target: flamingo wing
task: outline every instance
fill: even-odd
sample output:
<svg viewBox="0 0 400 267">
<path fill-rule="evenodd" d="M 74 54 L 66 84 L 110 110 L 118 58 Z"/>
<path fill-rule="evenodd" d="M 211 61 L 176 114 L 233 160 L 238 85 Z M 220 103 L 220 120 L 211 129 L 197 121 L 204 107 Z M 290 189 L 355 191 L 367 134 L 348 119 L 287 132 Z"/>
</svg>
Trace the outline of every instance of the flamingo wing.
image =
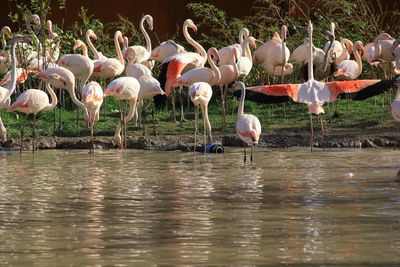
<svg viewBox="0 0 400 267">
<path fill-rule="evenodd" d="M 359 100 L 363 100 L 382 93 L 390 88 L 394 84 L 394 80 L 351 80 L 349 81 L 335 81 L 326 83 L 331 93 L 331 97 L 330 101 L 334 101 L 338 98 L 343 99 Z"/>
<path fill-rule="evenodd" d="M 287 102 L 291 100 L 297 99 L 297 96 L 299 88 L 299 84 L 277 84 L 273 85 L 268 85 L 260 86 L 246 87 L 246 100 L 252 101 L 265 104 L 274 104 Z M 234 96 L 240 97 L 241 92 L 239 90 L 233 92 Z"/>
</svg>

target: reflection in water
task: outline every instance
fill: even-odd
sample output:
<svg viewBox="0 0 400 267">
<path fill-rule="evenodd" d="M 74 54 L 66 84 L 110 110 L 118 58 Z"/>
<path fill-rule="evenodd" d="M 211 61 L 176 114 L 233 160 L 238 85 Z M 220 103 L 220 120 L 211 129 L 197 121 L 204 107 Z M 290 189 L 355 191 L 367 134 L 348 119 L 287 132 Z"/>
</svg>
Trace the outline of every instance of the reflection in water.
<svg viewBox="0 0 400 267">
<path fill-rule="evenodd" d="M 209 155 L 172 152 L 128 151 L 100 150 L 91 156 L 85 151 L 41 151 L 36 154 L 1 154 L 0 161 L 0 260 L 4 265 L 58 266 L 61 261 L 66 265 L 180 265 L 201 263 L 206 265 L 287 264 L 323 265 L 328 264 L 378 264 L 389 265 L 399 262 L 400 188 L 392 179 L 398 168 L 399 157 L 396 150 L 347 150 L 310 153 L 305 150 L 258 151 L 253 164 L 243 164 L 240 150 L 229 150 L 223 155 Z"/>
</svg>

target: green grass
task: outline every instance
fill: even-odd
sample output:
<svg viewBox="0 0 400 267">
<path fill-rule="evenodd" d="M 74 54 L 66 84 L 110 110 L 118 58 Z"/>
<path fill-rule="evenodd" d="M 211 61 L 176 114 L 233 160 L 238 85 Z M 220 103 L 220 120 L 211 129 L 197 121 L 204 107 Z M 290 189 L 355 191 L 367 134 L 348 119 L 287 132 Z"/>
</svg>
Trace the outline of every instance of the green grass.
<svg viewBox="0 0 400 267">
<path fill-rule="evenodd" d="M 387 96 L 381 95 L 362 101 L 340 100 L 325 105 L 324 123 L 329 133 L 345 133 L 366 134 L 370 133 L 396 131 L 397 127 L 392 118 Z M 309 116 L 306 105 L 292 102 L 275 105 L 264 105 L 246 101 L 244 112 L 254 114 L 259 118 L 262 125 L 262 132 L 266 134 L 283 134 L 305 132 L 309 132 Z M 59 107 L 54 111 L 41 112 L 37 116 L 36 124 L 37 134 L 41 136 L 80 137 L 85 137 L 89 135 L 89 130 L 85 127 L 81 110 L 77 124 L 76 120 L 77 108 L 69 105 L 67 100 L 66 108 L 62 108 L 62 128 L 59 130 Z M 181 128 L 179 123 L 172 122 L 170 104 L 166 110 L 155 113 L 157 133 L 168 135 L 181 135 L 194 134 L 194 106 L 190 101 L 189 105 L 185 94 L 184 101 L 184 106 L 186 121 Z M 227 128 L 221 128 L 221 112 L 219 91 L 217 88 L 209 105 L 209 115 L 214 135 L 234 134 L 238 101 L 228 95 L 227 108 Z M 119 120 L 118 105 L 112 98 L 107 98 L 106 105 L 101 108 L 100 121 L 95 124 L 95 135 L 102 136 L 112 136 Z M 3 109 L 1 115 L 10 138 L 19 138 L 20 130 L 25 115 L 20 113 L 9 113 Z M 152 134 L 151 110 L 145 110 L 144 119 L 147 134 Z M 139 136 L 143 134 L 142 129 L 134 128 L 132 121 L 128 125 L 128 136 Z M 313 119 L 315 129 L 319 130 L 319 122 L 314 114 Z M 31 129 L 26 127 L 25 137 L 31 136 Z M 334 116 L 337 103 L 339 116 Z M 33 121 L 30 116 L 27 127 Z M 54 115 L 57 118 L 54 129 Z M 179 110 L 177 110 L 177 118 L 179 121 Z M 392 92 L 393 100 L 396 92 Z M 202 128 L 201 121 L 198 126 Z"/>
</svg>

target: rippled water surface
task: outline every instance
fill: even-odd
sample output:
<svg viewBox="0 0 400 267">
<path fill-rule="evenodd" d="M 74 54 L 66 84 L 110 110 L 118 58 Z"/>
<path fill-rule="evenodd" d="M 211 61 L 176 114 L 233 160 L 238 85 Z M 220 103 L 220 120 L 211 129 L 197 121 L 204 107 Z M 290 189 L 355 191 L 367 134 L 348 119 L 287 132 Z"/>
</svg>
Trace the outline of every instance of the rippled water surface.
<svg viewBox="0 0 400 267">
<path fill-rule="evenodd" d="M 256 151 L 253 164 L 243 164 L 242 150 L 228 149 L 224 155 L 209 155 L 175 152 L 97 150 L 92 157 L 85 151 L 39 151 L 34 156 L 28 151 L 21 156 L 17 153 L 0 154 L 0 265 L 51 266 L 103 266 L 107 265 L 140 266 L 201 264 L 206 265 L 252 265 L 301 264 L 305 266 L 316 265 L 395 265 L 400 263 L 400 184 L 393 181 L 400 164 L 400 150 L 340 150 L 310 153 L 307 149 Z"/>
</svg>

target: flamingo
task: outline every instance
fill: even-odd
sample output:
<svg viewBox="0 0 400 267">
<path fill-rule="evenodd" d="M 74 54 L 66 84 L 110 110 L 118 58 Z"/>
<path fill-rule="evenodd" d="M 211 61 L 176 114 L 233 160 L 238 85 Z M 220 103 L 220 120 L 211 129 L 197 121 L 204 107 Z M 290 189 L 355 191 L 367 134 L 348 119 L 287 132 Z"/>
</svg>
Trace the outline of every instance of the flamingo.
<svg viewBox="0 0 400 267">
<path fill-rule="evenodd" d="M 361 55 L 364 51 L 362 42 L 361 41 L 357 41 L 354 45 L 353 53 L 355 58 L 355 60 L 343 60 L 338 66 L 338 70 L 333 74 L 335 78 L 336 77 L 341 78 L 346 80 L 350 80 L 357 79 L 360 75 L 362 72 L 362 68 Z"/>
<path fill-rule="evenodd" d="M 248 37 L 249 35 L 249 30 L 246 28 L 242 28 L 239 33 L 239 44 L 235 44 L 225 47 L 222 48 L 218 50 L 219 58 L 218 66 L 228 65 L 232 65 L 235 64 L 235 61 L 232 61 L 232 57 L 231 56 L 232 52 L 230 51 L 234 48 L 238 49 L 240 54 L 242 54 L 242 45 L 244 41 L 244 39 Z"/>
<path fill-rule="evenodd" d="M 172 56 L 168 58 L 163 61 L 163 68 L 160 74 L 159 80 L 166 93 L 166 97 L 170 95 L 173 83 L 181 74 L 184 69 L 189 70 L 194 68 L 203 67 L 207 59 L 207 54 L 203 47 L 190 36 L 188 32 L 188 28 L 190 28 L 194 31 L 197 32 L 197 27 L 191 19 L 186 19 L 183 25 L 183 34 L 186 40 L 196 49 L 198 53 L 192 52 L 179 53 Z M 161 83 L 161 80 L 166 81 Z"/>
<path fill-rule="evenodd" d="M 327 54 L 329 49 L 330 55 L 336 66 L 337 66 L 344 60 L 348 60 L 353 49 L 353 44 L 349 39 L 345 38 L 340 38 L 340 41 L 336 40 L 331 41 L 330 39 L 325 45 L 324 49 L 324 53 Z M 336 27 L 334 22 L 331 22 L 331 24 L 330 31 L 327 31 L 329 34 L 335 36 L 335 31 Z"/>
<path fill-rule="evenodd" d="M 250 72 L 252 68 L 253 63 L 253 59 L 249 45 L 251 44 L 255 49 L 256 47 L 256 40 L 253 36 L 249 36 L 244 39 L 244 40 L 242 44 L 242 54 L 238 61 L 239 75 L 243 78 L 247 77 L 247 76 Z"/>
<path fill-rule="evenodd" d="M 107 79 L 112 78 L 121 74 L 124 70 L 124 64 L 125 64 L 121 50 L 120 43 L 123 42 L 122 34 L 120 31 L 116 31 L 114 35 L 114 41 L 117 57 L 118 58 L 102 58 L 94 61 L 94 67 L 93 72 L 91 76 L 92 79 Z"/>
<path fill-rule="evenodd" d="M 151 76 L 143 75 L 138 78 L 137 79 L 140 85 L 140 89 L 138 95 L 138 99 L 137 108 L 135 114 L 135 125 L 137 126 L 141 124 L 142 123 L 141 118 L 142 109 L 144 102 L 144 100 L 151 100 L 157 95 L 163 95 L 164 93 L 160 86 L 160 82 Z M 156 134 L 155 124 L 154 117 L 154 111 L 152 111 L 153 127 L 153 132 L 155 136 Z M 143 125 L 143 133 L 144 131 L 144 123 Z"/>
<path fill-rule="evenodd" d="M 89 117 L 88 122 L 90 129 L 90 151 L 93 152 L 94 148 L 94 127 L 95 121 L 99 121 L 99 114 L 100 108 L 103 102 L 103 91 L 100 85 L 96 81 L 91 81 L 82 88 L 81 87 L 82 102 L 88 110 Z"/>
<path fill-rule="evenodd" d="M 138 78 L 143 75 L 151 76 L 152 74 L 150 69 L 144 65 L 139 63 L 135 63 L 136 55 L 136 50 L 132 47 L 128 47 L 125 52 L 124 57 L 127 61 L 128 62 L 125 69 L 126 76 L 137 78 Z"/>
<path fill-rule="evenodd" d="M 225 107 L 226 91 L 227 86 L 238 79 L 240 73 L 239 70 L 238 64 L 237 62 L 240 55 L 240 51 L 236 48 L 232 48 L 234 49 L 231 49 L 231 55 L 233 64 L 228 65 L 224 65 L 220 67 L 219 66 L 220 75 L 220 79 L 217 84 L 218 85 L 220 86 L 221 99 L 222 121 L 222 127 L 226 127 L 226 111 Z"/>
<path fill-rule="evenodd" d="M 11 76 L 10 81 L 7 85 L 7 88 L 0 86 L 0 109 L 7 108 L 10 104 L 11 100 L 11 96 L 15 90 L 17 81 L 16 67 L 17 63 L 16 54 L 15 49 L 16 51 L 16 44 L 21 42 L 28 43 L 32 42 L 28 36 L 15 35 L 11 40 L 10 44 L 11 48 Z M 0 116 L 0 130 L 2 145 L 7 141 L 7 134 L 6 129 Z"/>
<path fill-rule="evenodd" d="M 212 143 L 211 125 L 209 120 L 208 113 L 208 104 L 212 96 L 212 89 L 209 83 L 203 82 L 195 82 L 190 86 L 189 91 L 189 96 L 195 107 L 195 133 L 194 148 L 196 148 L 197 139 L 198 125 L 198 107 L 199 105 L 202 111 L 203 121 L 204 143 L 204 147 L 205 145 L 204 151 L 206 151 L 207 140 L 206 133 L 207 133 L 209 142 Z"/>
<path fill-rule="evenodd" d="M 86 42 L 93 53 L 94 57 L 94 60 L 105 59 L 107 58 L 102 53 L 97 50 L 91 41 L 91 37 L 92 38 L 95 40 L 97 40 L 97 36 L 92 29 L 88 29 L 85 36 L 86 38 Z"/>
<path fill-rule="evenodd" d="M 186 51 L 183 46 L 179 45 L 175 41 L 171 40 L 168 40 L 163 42 L 158 46 L 152 50 L 149 60 L 155 60 L 161 62 L 162 62 L 167 58 L 176 54 L 186 52 Z"/>
<path fill-rule="evenodd" d="M 239 105 L 237 116 L 236 128 L 236 132 L 240 139 L 246 144 L 244 147 L 244 162 L 246 162 L 246 145 L 251 145 L 251 152 L 250 161 L 253 162 L 253 145 L 257 144 L 259 140 L 261 133 L 261 124 L 258 118 L 251 114 L 244 114 L 244 106 L 246 91 L 244 83 L 239 81 L 234 84 L 234 90 L 240 90 L 241 92 L 240 100 Z"/>
<path fill-rule="evenodd" d="M 60 39 L 58 38 L 58 34 L 55 32 L 53 32 L 52 25 L 53 25 L 51 20 L 47 20 L 48 34 L 49 45 L 48 49 L 49 59 L 53 62 L 57 62 L 58 58 L 59 60 L 60 52 Z"/>
<path fill-rule="evenodd" d="M 158 108 L 165 104 L 166 99 L 171 93 L 172 86 L 176 79 L 180 76 L 182 71 L 185 69 L 186 71 L 194 68 L 203 67 L 207 59 L 207 54 L 203 47 L 190 36 L 188 32 L 188 28 L 190 28 L 194 31 L 197 32 L 197 27 L 191 19 L 186 19 L 183 25 L 183 34 L 188 43 L 189 43 L 196 49 L 198 53 L 191 52 L 179 53 L 168 58 L 163 61 L 163 63 L 158 80 L 160 81 L 161 87 L 165 90 L 165 95 L 155 97 L 155 104 L 157 108 Z M 175 111 L 175 102 L 173 97 L 172 105 L 173 103 L 173 118 L 176 122 Z M 181 100 L 181 124 L 184 119 L 183 114 L 183 108 Z"/>
<path fill-rule="evenodd" d="M 136 63 L 141 63 L 146 61 L 150 58 L 152 51 L 150 38 L 144 27 L 144 21 L 146 21 L 149 27 L 149 30 L 152 31 L 153 29 L 153 18 L 152 16 L 147 14 L 142 17 L 140 21 L 140 29 L 144 36 L 146 41 L 146 48 L 142 46 L 134 45 L 136 46 L 130 46 L 135 50 L 136 58 Z M 125 51 L 123 51 L 123 55 L 125 56 Z"/>
<path fill-rule="evenodd" d="M 140 86 L 138 80 L 132 77 L 120 77 L 115 79 L 108 84 L 104 91 L 104 97 L 113 96 L 117 101 L 125 100 L 129 100 L 129 113 L 123 118 L 121 113 L 121 119 L 117 127 L 113 138 L 116 144 L 120 148 L 126 148 L 126 130 L 124 129 L 124 142 L 122 142 L 121 129 L 125 127 L 126 123 L 132 119 L 134 115 L 136 108 Z"/>
<path fill-rule="evenodd" d="M 17 68 L 15 74 L 17 78 L 16 82 L 19 84 L 24 83 L 28 77 L 30 72 L 31 72 L 29 69 Z M 7 72 L 0 81 L 0 86 L 6 86 L 12 79 L 12 70 L 11 70 Z"/>
<path fill-rule="evenodd" d="M 262 51 L 266 50 L 265 53 L 265 60 L 262 62 L 263 72 L 268 75 L 268 80 L 270 75 L 279 76 L 283 77 L 291 74 L 293 70 L 293 65 L 287 62 L 290 56 L 290 52 L 286 45 L 287 26 L 283 25 L 281 29 L 281 39 L 278 35 L 274 35 L 274 38 L 263 45 L 264 46 Z M 259 60 L 260 56 L 257 56 L 255 52 L 253 56 Z M 277 66 L 279 68 L 277 72 L 276 70 Z M 260 53 L 260 50 L 257 51 Z"/>
<path fill-rule="evenodd" d="M 212 69 L 205 67 L 201 67 L 190 70 L 186 72 L 176 79 L 172 85 L 172 87 L 182 86 L 185 87 L 189 87 L 196 82 L 205 82 L 211 85 L 217 84 L 221 77 L 220 71 L 213 61 L 213 56 L 218 58 L 218 50 L 214 47 L 210 47 L 207 52 L 207 56 L 208 62 Z"/>
<path fill-rule="evenodd" d="M 49 83 L 56 88 L 63 89 L 67 90 L 74 104 L 83 110 L 84 118 L 87 125 L 88 123 L 88 112 L 84 104 L 76 98 L 75 87 L 75 77 L 71 71 L 63 67 L 59 66 L 51 67 L 38 73 L 38 78 L 43 80 L 47 80 L 50 75 L 54 73 L 62 77 L 62 82 L 60 82 L 60 79 L 53 79 L 49 80 Z"/>
<path fill-rule="evenodd" d="M 35 148 L 35 128 L 36 116 L 38 112 L 46 110 L 50 110 L 55 108 L 57 104 L 57 98 L 53 90 L 50 85 L 50 81 L 55 80 L 59 82 L 65 83 L 64 78 L 53 72 L 47 79 L 46 88 L 51 98 L 51 102 L 49 101 L 49 97 L 44 91 L 37 89 L 29 89 L 25 91 L 19 95 L 15 102 L 8 107 L 8 111 L 12 112 L 16 110 L 26 114 L 24 122 L 21 128 L 20 147 L 20 153 L 22 153 L 22 143 L 24 131 L 25 124 L 29 114 L 33 113 L 32 140 L 32 151 L 34 154 Z"/>
<path fill-rule="evenodd" d="M 94 62 L 90 59 L 88 55 L 87 46 L 80 40 L 75 40 L 73 48 L 74 51 L 79 48 L 82 48 L 83 55 L 79 54 L 67 54 L 62 56 L 58 61 L 58 65 L 64 67 L 72 72 L 76 78 L 80 77 L 81 81 L 80 80 L 79 90 L 81 90 L 86 83 L 93 72 L 94 66 Z"/>
</svg>

